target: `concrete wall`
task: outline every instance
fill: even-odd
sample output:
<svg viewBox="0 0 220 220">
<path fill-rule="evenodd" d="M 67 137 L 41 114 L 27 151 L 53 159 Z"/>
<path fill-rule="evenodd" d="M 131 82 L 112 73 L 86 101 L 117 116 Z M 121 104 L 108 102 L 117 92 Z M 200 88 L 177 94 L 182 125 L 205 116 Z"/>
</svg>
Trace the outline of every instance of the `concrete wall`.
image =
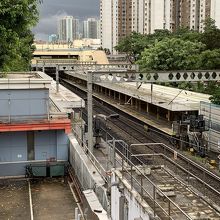
<svg viewBox="0 0 220 220">
<path fill-rule="evenodd" d="M 146 210 L 148 205 L 143 201 L 141 202 L 136 199 L 138 196 L 136 192 L 136 194 L 132 191 L 128 189 L 125 185 L 119 182 L 119 180 L 116 176 L 114 172 L 111 180 L 113 185 L 116 183 L 120 183 L 117 186 L 113 186 L 111 188 L 111 214 L 112 220 L 120 220 L 125 219 L 130 220 L 139 219 L 148 220 L 152 219 L 150 216 L 149 212 Z M 124 218 L 122 217 L 124 214 Z"/>
<path fill-rule="evenodd" d="M 76 139 L 71 133 L 69 136 L 70 144 L 70 148 L 69 161 L 72 166 L 74 169 L 77 177 L 80 183 L 83 190 L 92 189 L 94 190 L 100 202 L 104 209 L 108 212 L 109 205 L 106 193 L 106 188 L 104 187 L 105 183 L 101 176 L 98 172 L 96 168 L 91 161 L 88 156 L 83 150 Z"/>
<path fill-rule="evenodd" d="M 30 163 L 28 159 L 28 155 L 27 132 L 7 132 L 5 133 L 0 133 L 0 176 L 8 176 L 25 175 L 25 165 Z M 66 161 L 68 160 L 68 156 L 69 142 L 68 138 L 64 131 L 34 131 L 34 160 L 30 161 L 46 161 L 47 159 L 54 158 L 57 160 Z"/>
<path fill-rule="evenodd" d="M 0 90 L 0 121 L 6 122 L 16 120 L 14 121 L 27 120 L 31 120 L 35 118 L 47 118 L 48 112 L 48 111 L 49 89 L 38 89 L 18 90 L 14 89 L 16 90 Z"/>
</svg>

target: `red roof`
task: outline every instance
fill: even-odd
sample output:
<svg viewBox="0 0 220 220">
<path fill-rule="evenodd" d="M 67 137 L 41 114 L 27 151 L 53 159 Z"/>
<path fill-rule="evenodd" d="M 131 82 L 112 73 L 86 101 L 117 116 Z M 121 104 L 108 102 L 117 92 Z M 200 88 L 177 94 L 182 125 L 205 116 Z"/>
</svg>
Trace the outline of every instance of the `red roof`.
<svg viewBox="0 0 220 220">
<path fill-rule="evenodd" d="M 19 131 L 27 131 L 46 130 L 65 130 L 65 134 L 66 132 L 67 134 L 71 132 L 71 121 L 68 119 L 56 119 L 58 120 L 53 120 L 37 121 L 33 121 L 25 123 L 13 123 L 1 124 L 0 122 L 0 132 L 4 132 Z"/>
</svg>

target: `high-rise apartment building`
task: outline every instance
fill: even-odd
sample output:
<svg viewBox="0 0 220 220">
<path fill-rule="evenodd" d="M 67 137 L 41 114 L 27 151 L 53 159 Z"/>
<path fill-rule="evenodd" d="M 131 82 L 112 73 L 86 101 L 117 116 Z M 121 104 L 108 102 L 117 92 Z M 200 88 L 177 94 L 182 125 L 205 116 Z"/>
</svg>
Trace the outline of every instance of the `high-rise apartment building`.
<svg viewBox="0 0 220 220">
<path fill-rule="evenodd" d="M 172 32 L 180 27 L 184 27 L 198 31 L 203 31 L 204 27 L 204 22 L 206 18 L 211 17 L 216 21 L 216 25 L 220 28 L 220 0 L 110 0 L 100 0 L 101 36 L 101 43 L 103 48 L 108 48 L 113 53 L 115 53 L 114 48 L 118 43 L 119 40 L 134 31 L 144 34 L 151 34 L 157 29 L 165 29 Z"/>
<path fill-rule="evenodd" d="M 117 22 L 118 24 L 116 13 L 114 16 L 114 23 L 113 20 L 113 4 L 116 0 L 111 1 L 107 0 L 100 0 L 100 30 L 101 40 L 101 44 L 103 48 L 108 48 L 111 52 L 112 54 L 113 50 L 113 37 L 117 37 L 115 36 L 118 31 L 118 27 Z M 116 7 L 114 8 L 115 12 L 119 10 Z"/>
<path fill-rule="evenodd" d="M 173 30 L 174 26 L 172 18 L 172 12 L 171 7 L 173 7 L 172 3 L 166 4 L 169 2 L 173 2 L 173 0 L 111 0 L 113 1 L 105 0 L 101 0 L 100 7 L 100 19 L 101 43 L 103 48 L 108 48 L 113 53 L 115 53 L 114 47 L 117 45 L 119 40 L 135 31 L 140 33 L 145 34 L 153 33 L 155 29 L 166 29 Z"/>
<path fill-rule="evenodd" d="M 81 37 L 80 30 L 80 23 L 79 19 L 75 18 L 73 18 L 73 40 L 80 39 L 81 38 L 80 35 Z"/>
<path fill-rule="evenodd" d="M 204 27 L 204 22 L 206 18 L 210 17 L 211 7 L 211 1 L 213 0 L 189 0 L 185 1 L 183 0 L 179 0 L 179 25 L 181 27 L 186 27 L 193 30 L 199 31 L 203 31 Z"/>
<path fill-rule="evenodd" d="M 99 21 L 97 19 L 93 18 L 88 18 L 87 20 L 83 21 L 83 38 L 85 38 L 98 39 L 99 33 L 98 34 L 99 30 Z"/>
<path fill-rule="evenodd" d="M 74 40 L 79 38 L 79 20 L 74 18 L 73 16 L 66 16 L 64 17 L 58 21 L 58 31 L 59 41 L 66 42 L 72 42 Z"/>
<path fill-rule="evenodd" d="M 220 27 L 220 1 L 218 0 L 211 0 L 211 8 L 210 12 L 211 10 L 210 14 L 211 18 L 212 18 L 216 21 L 216 25 L 219 29 Z"/>
</svg>

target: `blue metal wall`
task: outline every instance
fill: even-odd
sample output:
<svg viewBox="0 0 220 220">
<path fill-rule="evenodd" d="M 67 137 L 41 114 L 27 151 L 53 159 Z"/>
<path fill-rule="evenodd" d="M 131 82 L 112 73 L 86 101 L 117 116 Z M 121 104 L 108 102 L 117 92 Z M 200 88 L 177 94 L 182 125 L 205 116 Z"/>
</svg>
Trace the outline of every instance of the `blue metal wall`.
<svg viewBox="0 0 220 220">
<path fill-rule="evenodd" d="M 0 133 L 0 162 L 23 161 L 26 161 L 27 159 L 27 143 L 26 132 L 8 132 L 6 133 Z"/>
<path fill-rule="evenodd" d="M 25 165 L 22 165 L 28 163 L 27 158 L 27 136 L 26 132 L 7 132 L 5 133 L 0 133 L 0 176 L 4 176 L 13 175 L 13 176 L 20 175 L 25 175 Z M 62 160 L 67 161 L 68 159 L 69 140 L 67 136 L 64 131 L 36 131 L 34 134 L 34 140 L 35 161 L 45 161 L 50 158 L 54 158 L 57 160 Z M 25 163 L 20 163 L 23 161 Z"/>
<path fill-rule="evenodd" d="M 47 118 L 48 112 L 48 111 L 49 89 L 29 89 L 27 90 L 0 90 L 0 121 L 27 120 L 31 120 L 34 118 Z"/>
</svg>

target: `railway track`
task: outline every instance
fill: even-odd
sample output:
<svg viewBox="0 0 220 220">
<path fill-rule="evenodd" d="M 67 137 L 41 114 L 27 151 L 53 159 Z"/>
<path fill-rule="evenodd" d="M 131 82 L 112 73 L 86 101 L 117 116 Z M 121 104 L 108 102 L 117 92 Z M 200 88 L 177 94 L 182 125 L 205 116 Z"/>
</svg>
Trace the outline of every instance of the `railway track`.
<svg viewBox="0 0 220 220">
<path fill-rule="evenodd" d="M 202 195 L 206 194 L 204 198 L 209 200 L 212 205 L 212 201 L 220 207 L 220 177 L 207 169 L 201 166 L 195 162 L 191 160 L 178 151 L 178 156 L 175 160 L 173 159 L 174 151 L 177 151 L 172 145 L 167 137 L 162 137 L 152 131 L 148 132 L 145 131 L 143 124 L 137 123 L 137 121 L 131 119 L 131 116 L 126 116 L 125 118 L 125 113 L 116 112 L 120 114 L 120 116 L 118 120 L 110 119 L 108 121 L 108 127 L 112 128 L 109 132 L 118 139 L 122 139 L 129 145 L 133 144 L 148 143 L 163 143 L 167 145 L 157 145 L 145 147 L 136 146 L 132 153 L 160 153 L 164 154 L 170 159 L 166 164 L 169 168 L 174 171 L 176 170 L 178 175 L 181 177 L 197 189 Z M 94 114 L 100 114 L 109 115 L 115 113 L 115 109 L 111 107 L 111 108 L 99 103 L 98 101 L 93 102 Z M 74 90 L 77 94 L 83 98 L 85 98 L 85 90 L 83 93 L 79 91 L 77 92 Z M 71 84 L 67 88 L 72 89 Z"/>
<path fill-rule="evenodd" d="M 113 136 L 119 136 L 116 138 L 122 139 L 129 145 L 133 144 L 150 143 L 156 143 L 165 142 L 169 146 L 162 145 L 158 145 L 148 146 L 144 148 L 143 146 L 136 146 L 132 149 L 134 154 L 141 153 L 147 153 L 145 154 L 154 153 L 158 153 L 164 154 L 174 162 L 175 164 L 170 161 L 166 164 L 170 170 L 176 171 L 180 177 L 189 182 L 189 179 L 191 179 L 192 186 L 197 188 L 201 193 L 205 193 L 205 196 L 210 199 L 216 204 L 220 207 L 220 177 L 200 166 L 186 157 L 180 153 L 178 153 L 178 157 L 174 160 L 174 151 L 177 151 L 169 144 L 168 140 L 164 140 L 151 132 L 145 132 L 143 125 L 140 125 L 133 121 L 125 117 L 120 115 L 119 119 L 115 120 L 110 118 L 108 126 L 111 127 L 111 131 Z M 106 107 L 95 101 L 94 109 L 95 113 L 101 114 L 107 114 L 105 115 L 116 113 L 110 109 L 110 110 Z M 143 157 L 139 159 L 145 163 L 146 160 Z M 187 171 L 185 171 L 179 167 L 183 168 Z"/>
</svg>

